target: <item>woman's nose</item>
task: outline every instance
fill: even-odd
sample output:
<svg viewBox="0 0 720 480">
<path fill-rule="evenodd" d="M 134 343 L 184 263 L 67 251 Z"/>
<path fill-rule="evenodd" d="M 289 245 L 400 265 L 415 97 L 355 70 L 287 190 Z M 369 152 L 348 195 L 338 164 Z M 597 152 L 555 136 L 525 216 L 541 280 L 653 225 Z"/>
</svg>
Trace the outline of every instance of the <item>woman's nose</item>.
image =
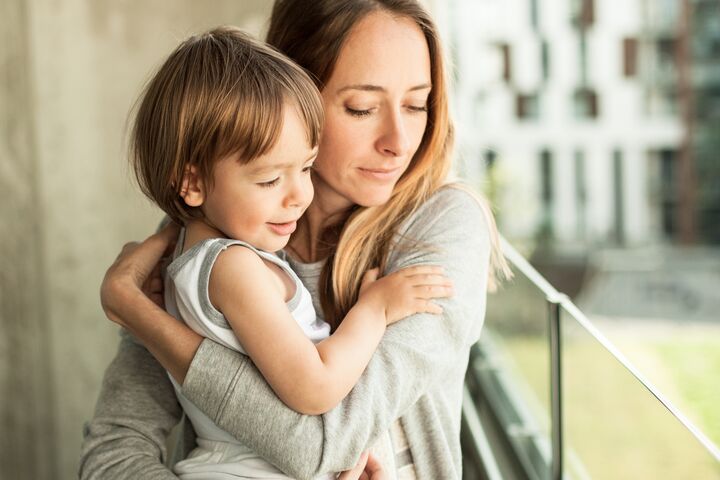
<svg viewBox="0 0 720 480">
<path fill-rule="evenodd" d="M 397 157 L 405 156 L 409 150 L 409 141 L 407 133 L 407 129 L 402 116 L 400 112 L 388 112 L 388 116 L 384 123 L 382 134 L 378 141 L 377 147 L 379 151 L 385 155 Z"/>
</svg>

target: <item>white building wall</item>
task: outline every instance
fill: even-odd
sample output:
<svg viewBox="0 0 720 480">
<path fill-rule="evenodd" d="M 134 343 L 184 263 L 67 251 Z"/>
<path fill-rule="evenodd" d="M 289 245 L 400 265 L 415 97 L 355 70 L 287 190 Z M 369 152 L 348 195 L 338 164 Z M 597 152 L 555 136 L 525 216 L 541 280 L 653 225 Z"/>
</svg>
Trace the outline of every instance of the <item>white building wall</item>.
<svg viewBox="0 0 720 480">
<path fill-rule="evenodd" d="M 443 29 L 455 63 L 455 117 L 458 129 L 458 172 L 478 186 L 484 181 L 484 152 L 490 148 L 498 152 L 496 177 L 502 191 L 496 203 L 502 230 L 508 237 L 531 238 L 536 234 L 543 216 L 540 179 L 540 151 L 545 147 L 552 153 L 554 202 L 552 213 L 556 239 L 561 243 L 602 242 L 612 237 L 615 227 L 614 150 L 622 153 L 623 229 L 627 244 L 653 243 L 660 240 L 659 222 L 648 218 L 659 213 L 649 208 L 649 175 L 655 166 L 648 164 L 648 151 L 677 145 L 681 134 L 679 120 L 671 117 L 647 117 L 644 106 L 644 88 L 640 78 L 626 79 L 623 75 L 623 39 L 627 37 L 642 38 L 644 24 L 641 0 L 595 0 L 595 23 L 586 31 L 587 85 L 598 93 L 599 118 L 578 120 L 573 113 L 573 92 L 581 85 L 580 48 L 579 33 L 571 23 L 570 0 L 544 0 L 539 3 L 538 30 L 531 26 L 530 0 L 453 0 L 446 2 L 431 2 L 437 17 L 443 19 Z M 575 150 L 584 151 L 587 200 L 584 234 L 576 197 Z M 540 117 L 536 120 L 521 121 L 516 118 L 515 94 L 540 92 Z M 497 43 L 509 43 L 512 50 L 512 81 L 509 86 L 502 78 L 502 57 Z M 541 39 L 549 43 L 550 71 L 548 80 L 542 79 Z"/>
</svg>

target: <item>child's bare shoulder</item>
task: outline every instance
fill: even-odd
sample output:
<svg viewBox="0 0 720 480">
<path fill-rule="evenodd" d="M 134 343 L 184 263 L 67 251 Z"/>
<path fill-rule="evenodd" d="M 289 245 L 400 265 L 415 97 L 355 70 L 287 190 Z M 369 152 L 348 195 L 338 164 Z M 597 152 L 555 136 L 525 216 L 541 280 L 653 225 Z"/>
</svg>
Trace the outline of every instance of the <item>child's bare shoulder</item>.
<svg viewBox="0 0 720 480">
<path fill-rule="evenodd" d="M 264 261 L 256 252 L 251 249 L 241 245 L 230 245 L 219 253 L 213 267 L 213 272 L 221 276 L 228 275 L 232 275 L 234 280 L 238 279 L 237 275 L 247 278 L 252 278 L 253 274 L 267 273 L 267 267 Z"/>
<path fill-rule="evenodd" d="M 223 312 L 223 306 L 232 305 L 236 307 L 242 304 L 242 299 L 250 298 L 270 300 L 277 297 L 282 300 L 285 288 L 278 276 L 263 258 L 251 249 L 240 245 L 232 245 L 219 253 L 211 272 L 209 284 L 209 293 L 211 301 Z"/>
</svg>

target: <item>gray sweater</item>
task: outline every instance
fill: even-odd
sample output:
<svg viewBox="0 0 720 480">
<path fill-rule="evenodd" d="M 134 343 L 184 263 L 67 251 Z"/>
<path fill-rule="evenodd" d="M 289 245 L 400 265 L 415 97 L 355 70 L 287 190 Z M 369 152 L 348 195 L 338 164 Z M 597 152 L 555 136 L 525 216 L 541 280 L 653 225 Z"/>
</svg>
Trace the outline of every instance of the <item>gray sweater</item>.
<svg viewBox="0 0 720 480">
<path fill-rule="evenodd" d="M 461 479 L 460 423 L 463 383 L 471 345 L 477 341 L 483 324 L 490 249 L 489 233 L 481 207 L 471 195 L 461 189 L 443 188 L 403 223 L 398 238 L 403 239 L 389 256 L 388 272 L 419 263 L 440 264 L 454 283 L 455 297 L 439 301 L 445 310 L 442 316 L 419 314 L 390 325 L 361 378 L 341 404 L 322 416 L 306 416 L 289 409 L 277 398 L 249 358 L 204 339 L 191 364 L 182 392 L 217 424 L 294 478 L 309 479 L 322 473 L 342 471 L 353 467 L 362 452 L 399 417 L 404 428 L 419 479 Z M 167 460 L 166 437 L 183 416 L 165 371 L 145 348 L 123 334 L 116 357 L 106 371 L 94 416 L 85 426 L 80 465 L 81 479 L 155 479 L 176 478 L 164 464 Z M 194 438 L 189 422 L 182 421 L 179 445 L 181 457 L 193 446 Z M 317 288 L 316 268 L 294 264 L 300 276 L 312 292 Z"/>
</svg>

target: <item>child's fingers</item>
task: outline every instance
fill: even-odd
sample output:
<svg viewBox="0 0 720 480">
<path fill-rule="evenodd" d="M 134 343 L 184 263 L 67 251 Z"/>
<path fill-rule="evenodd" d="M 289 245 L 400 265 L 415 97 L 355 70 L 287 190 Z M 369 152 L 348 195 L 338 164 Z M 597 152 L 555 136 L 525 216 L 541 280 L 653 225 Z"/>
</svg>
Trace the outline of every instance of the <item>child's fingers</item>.
<svg viewBox="0 0 720 480">
<path fill-rule="evenodd" d="M 441 275 L 444 273 L 444 269 L 442 266 L 434 265 L 428 265 L 425 264 L 421 265 L 417 265 L 404 268 L 395 272 L 407 277 L 421 275 Z"/>
<path fill-rule="evenodd" d="M 453 296 L 453 290 L 452 286 L 448 285 L 424 285 L 420 286 L 413 286 L 413 292 L 416 298 L 424 299 L 441 298 L 447 298 Z"/>
<path fill-rule="evenodd" d="M 360 289 L 360 293 L 364 292 L 366 288 L 377 280 L 379 275 L 379 268 L 374 268 L 365 272 L 361 281 Z"/>
<path fill-rule="evenodd" d="M 416 299 L 416 312 L 421 313 L 426 313 L 440 315 L 445 311 L 438 305 L 430 300 L 426 299 Z"/>
<path fill-rule="evenodd" d="M 424 274 L 422 275 L 417 275 L 405 278 L 404 280 L 411 283 L 414 286 L 452 286 L 453 283 L 451 279 L 443 275 L 433 274 Z"/>
</svg>

